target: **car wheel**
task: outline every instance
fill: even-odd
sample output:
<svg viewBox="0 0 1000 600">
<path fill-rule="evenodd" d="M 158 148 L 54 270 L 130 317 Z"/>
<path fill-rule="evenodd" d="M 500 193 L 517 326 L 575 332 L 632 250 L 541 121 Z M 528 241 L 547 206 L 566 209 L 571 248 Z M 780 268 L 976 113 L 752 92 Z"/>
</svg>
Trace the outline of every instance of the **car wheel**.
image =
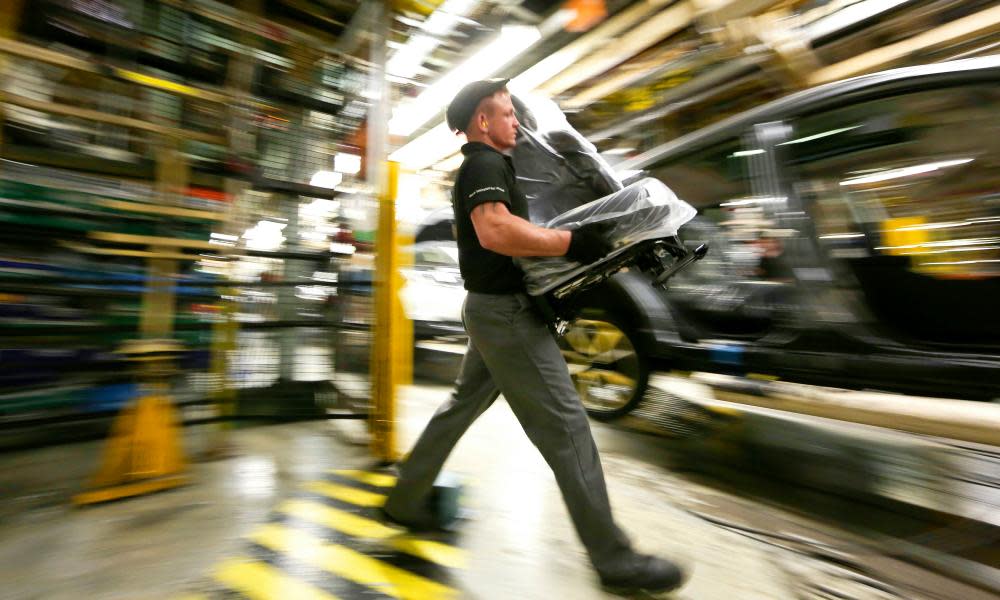
<svg viewBox="0 0 1000 600">
<path fill-rule="evenodd" d="M 570 323 L 565 334 L 559 340 L 560 347 L 569 367 L 571 377 L 588 414 L 596 420 L 605 421 L 621 417 L 635 408 L 641 400 L 647 386 L 649 373 L 647 362 L 638 352 L 629 329 L 606 317 L 596 318 L 579 318 Z"/>
</svg>

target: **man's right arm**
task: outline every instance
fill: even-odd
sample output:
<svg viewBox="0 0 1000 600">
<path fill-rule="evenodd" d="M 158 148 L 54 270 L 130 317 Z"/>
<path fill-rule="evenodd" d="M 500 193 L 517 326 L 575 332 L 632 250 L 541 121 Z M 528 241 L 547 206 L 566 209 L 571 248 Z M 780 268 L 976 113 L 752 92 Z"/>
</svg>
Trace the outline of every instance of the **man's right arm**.
<svg viewBox="0 0 1000 600">
<path fill-rule="evenodd" d="M 472 209 L 470 216 L 481 247 L 496 253 L 514 257 L 535 256 L 564 256 L 569 248 L 572 233 L 568 231 L 543 228 L 535 225 L 524 219 L 512 214 L 505 203 L 497 201 L 480 204 Z"/>
</svg>

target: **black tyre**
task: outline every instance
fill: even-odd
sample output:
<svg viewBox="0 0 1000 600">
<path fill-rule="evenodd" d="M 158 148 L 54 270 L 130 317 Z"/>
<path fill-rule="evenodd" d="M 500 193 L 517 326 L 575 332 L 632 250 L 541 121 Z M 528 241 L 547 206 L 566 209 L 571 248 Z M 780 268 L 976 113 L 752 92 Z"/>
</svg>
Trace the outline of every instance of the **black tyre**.
<svg viewBox="0 0 1000 600">
<path fill-rule="evenodd" d="M 647 360 L 637 350 L 631 330 L 612 317 L 604 315 L 597 317 L 582 317 L 573 321 L 558 342 L 568 365 L 571 376 L 587 412 L 594 420 L 607 421 L 624 416 L 636 407 L 642 399 L 648 383 L 649 371 Z"/>
</svg>

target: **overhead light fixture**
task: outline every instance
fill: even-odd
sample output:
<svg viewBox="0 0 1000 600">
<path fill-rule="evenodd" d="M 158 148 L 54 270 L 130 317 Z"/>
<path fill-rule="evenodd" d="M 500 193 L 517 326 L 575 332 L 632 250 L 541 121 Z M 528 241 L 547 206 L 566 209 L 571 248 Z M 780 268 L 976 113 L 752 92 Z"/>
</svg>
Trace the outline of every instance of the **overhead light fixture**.
<svg viewBox="0 0 1000 600">
<path fill-rule="evenodd" d="M 435 170 L 446 172 L 450 172 L 459 168 L 464 159 L 464 155 L 460 153 L 455 153 L 455 154 L 446 159 L 441 161 L 434 165 Z"/>
<path fill-rule="evenodd" d="M 414 100 L 397 106 L 389 123 L 389 131 L 391 135 L 408 136 L 440 112 L 459 89 L 470 82 L 488 77 L 531 47 L 542 36 L 537 28 L 529 26 L 504 26 L 496 38 L 463 63 L 453 69 L 424 91 Z"/>
<path fill-rule="evenodd" d="M 897 179 L 932 172 L 944 168 L 965 164 L 975 160 L 971 158 L 934 162 L 907 167 L 890 169 L 872 174 L 847 179 L 840 182 L 841 186 L 859 185 Z"/>
<path fill-rule="evenodd" d="M 443 36 L 450 32 L 476 4 L 476 0 L 444 0 L 424 22 L 398 19 L 405 24 L 414 26 L 418 31 L 409 37 L 407 42 L 393 52 L 386 65 L 386 72 L 390 75 L 406 78 L 411 78 L 418 72 L 425 59 L 440 43 L 438 37 Z"/>
<path fill-rule="evenodd" d="M 411 141 L 393 154 L 390 159 L 400 162 L 405 168 L 416 170 L 423 169 L 459 152 L 461 145 L 461 139 L 452 133 L 445 125 L 441 124 Z M 550 78 L 570 65 L 582 55 L 582 48 L 571 51 L 562 51 L 550 56 L 511 80 L 507 87 L 512 93 L 520 95 L 532 92 Z M 576 16 L 576 12 L 571 10 L 558 10 L 538 26 L 538 34 L 531 43 L 559 32 Z M 548 99 L 548 94 L 538 93 Z M 520 51 L 527 50 L 526 44 Z"/>
<path fill-rule="evenodd" d="M 427 56 L 441 43 L 438 38 L 450 32 L 476 4 L 476 0 L 445 0 L 424 22 L 409 20 L 404 23 L 413 26 L 418 30 L 404 44 L 393 52 L 385 66 L 386 73 L 407 79 L 416 75 Z"/>
<path fill-rule="evenodd" d="M 575 62 L 580 56 L 575 53 L 567 52 L 550 55 L 509 82 L 508 87 L 514 94 L 521 94 L 534 90 L 557 74 L 563 71 Z"/>
<path fill-rule="evenodd" d="M 416 171 L 426 168 L 443 158 L 459 151 L 462 144 L 460 137 L 450 130 L 446 123 L 441 123 L 394 152 L 389 156 L 389 160 L 399 162 L 403 168 Z"/>
<path fill-rule="evenodd" d="M 845 127 L 831 130 L 800 138 L 787 141 L 777 144 L 780 146 L 802 143 L 815 140 L 860 128 L 860 124 L 855 126 Z"/>
<path fill-rule="evenodd" d="M 807 25 L 804 32 L 806 40 L 814 40 L 848 28 L 860 22 L 874 17 L 906 3 L 910 0 L 863 0 L 838 10 Z"/>
</svg>

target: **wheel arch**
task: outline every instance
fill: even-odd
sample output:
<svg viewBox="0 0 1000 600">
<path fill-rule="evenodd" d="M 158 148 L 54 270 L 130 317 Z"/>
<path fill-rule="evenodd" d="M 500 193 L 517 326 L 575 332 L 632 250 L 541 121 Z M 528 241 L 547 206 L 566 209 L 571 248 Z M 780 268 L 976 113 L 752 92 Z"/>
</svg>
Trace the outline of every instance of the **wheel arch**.
<svg viewBox="0 0 1000 600">
<path fill-rule="evenodd" d="M 580 294 L 574 301 L 574 306 L 582 316 L 602 311 L 614 316 L 621 324 L 630 328 L 639 346 L 637 350 L 650 357 L 655 354 L 657 343 L 657 332 L 670 331 L 674 329 L 672 316 L 663 291 L 653 286 L 649 277 L 639 272 L 630 271 L 617 274 L 602 284 Z"/>
</svg>

